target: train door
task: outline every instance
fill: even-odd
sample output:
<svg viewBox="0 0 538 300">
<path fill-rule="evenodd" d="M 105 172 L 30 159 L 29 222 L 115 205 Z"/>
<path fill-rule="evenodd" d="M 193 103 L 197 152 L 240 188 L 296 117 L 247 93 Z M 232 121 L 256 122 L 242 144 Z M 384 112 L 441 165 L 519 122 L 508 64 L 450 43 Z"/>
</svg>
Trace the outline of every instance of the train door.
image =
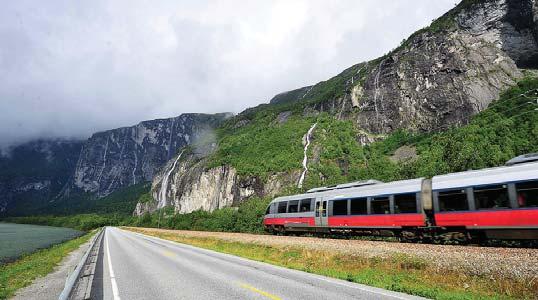
<svg viewBox="0 0 538 300">
<path fill-rule="evenodd" d="M 327 226 L 328 224 L 327 212 L 328 204 L 328 200 L 318 199 L 316 200 L 315 213 L 315 222 L 316 226 L 322 226 L 320 227 Z"/>
</svg>

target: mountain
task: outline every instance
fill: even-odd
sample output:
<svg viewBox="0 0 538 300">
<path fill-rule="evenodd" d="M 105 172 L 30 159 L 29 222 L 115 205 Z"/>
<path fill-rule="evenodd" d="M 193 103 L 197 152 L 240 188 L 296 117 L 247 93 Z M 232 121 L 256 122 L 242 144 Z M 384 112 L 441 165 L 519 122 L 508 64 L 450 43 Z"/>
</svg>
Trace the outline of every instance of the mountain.
<svg viewBox="0 0 538 300">
<path fill-rule="evenodd" d="M 65 191 L 66 195 L 77 190 L 89 193 L 94 193 L 99 197 L 103 197 L 120 188 L 146 181 L 152 181 L 155 172 L 176 154 L 177 150 L 201 139 L 212 139 L 214 129 L 229 115 L 224 113 L 215 115 L 201 114 L 183 114 L 174 118 L 145 121 L 134 126 L 115 129 L 97 133 L 91 136 L 84 145 L 74 171 L 73 181 L 67 191 Z"/>
<path fill-rule="evenodd" d="M 21 212 L 29 208 L 37 209 L 49 205 L 50 201 L 54 199 L 68 182 L 77 161 L 83 142 L 79 140 L 66 140 L 57 139 L 53 140 L 40 140 L 28 142 L 9 149 L 8 154 L 0 155 L 0 215 Z"/>
<path fill-rule="evenodd" d="M 10 149 L 9 155 L 0 157 L 0 215 L 24 215 L 40 213 L 69 213 L 90 211 L 109 212 L 111 207 L 117 207 L 122 203 L 127 205 L 138 198 L 139 194 L 145 191 L 146 183 L 151 182 L 155 172 L 159 169 L 183 147 L 203 140 L 210 144 L 214 139 L 214 130 L 231 114 L 184 114 L 173 118 L 144 121 L 134 126 L 121 128 L 95 133 L 87 141 L 45 140 L 32 141 Z M 122 197 L 122 193 L 129 196 Z"/>
<path fill-rule="evenodd" d="M 464 0 L 429 26 L 416 32 L 389 53 L 377 59 L 357 64 L 326 81 L 277 95 L 268 103 L 251 108 L 228 120 L 217 131 L 218 145 L 205 155 L 193 154 L 185 149 L 169 161 L 154 177 L 151 194 L 153 200 L 140 202 L 134 213 L 139 215 L 164 206 L 173 206 L 176 212 L 186 213 L 200 209 L 208 210 L 235 205 L 253 197 L 265 197 L 302 190 L 309 187 L 373 178 L 387 180 L 434 174 L 471 166 L 499 164 L 512 154 L 535 149 L 535 144 L 514 143 L 498 155 L 478 160 L 476 164 L 455 160 L 454 166 L 448 166 L 450 144 L 446 144 L 446 149 L 437 147 L 433 139 L 445 140 L 446 135 L 453 134 L 462 140 L 466 138 L 452 131 L 454 127 L 462 127 L 461 131 L 479 135 L 473 117 L 501 97 L 512 104 L 506 95 L 517 92 L 531 92 L 536 82 L 530 79 L 535 73 L 525 70 L 538 68 L 538 5 L 536 0 Z M 533 134 L 533 127 L 518 127 L 511 118 L 494 111 L 485 114 L 497 116 L 497 121 L 483 124 L 514 130 L 514 134 Z M 503 144 L 497 135 L 484 131 L 482 140 Z M 524 119 L 531 124 L 533 120 L 529 114 Z"/>
</svg>

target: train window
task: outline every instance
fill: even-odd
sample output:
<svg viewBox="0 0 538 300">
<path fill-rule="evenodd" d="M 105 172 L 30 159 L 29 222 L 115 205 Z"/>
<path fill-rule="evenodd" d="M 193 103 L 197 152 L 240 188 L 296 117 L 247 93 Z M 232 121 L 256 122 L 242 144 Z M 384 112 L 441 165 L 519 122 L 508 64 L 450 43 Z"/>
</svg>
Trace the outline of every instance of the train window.
<svg viewBox="0 0 538 300">
<path fill-rule="evenodd" d="M 300 212 L 310 212 L 311 210 L 311 203 L 313 199 L 302 199 L 300 203 Z"/>
<path fill-rule="evenodd" d="M 320 201 L 316 202 L 315 211 L 315 216 L 318 217 L 320 216 L 320 211 L 319 213 L 320 207 L 320 202 L 318 202 Z"/>
<path fill-rule="evenodd" d="M 389 197 L 379 197 L 381 198 L 376 198 L 372 199 L 371 204 L 372 214 L 390 214 L 390 204 Z"/>
<path fill-rule="evenodd" d="M 287 203 L 287 201 L 282 201 L 284 202 L 279 202 L 278 205 L 278 209 L 277 213 L 286 213 Z"/>
<path fill-rule="evenodd" d="M 493 186 L 479 187 L 475 187 L 474 192 L 475 204 L 477 209 L 484 209 L 509 208 L 509 199 L 507 187 L 506 185 L 491 185 Z"/>
<path fill-rule="evenodd" d="M 416 193 L 411 193 L 409 194 L 403 194 L 395 195 L 394 198 L 394 207 L 395 213 L 417 213 L 417 204 Z"/>
<path fill-rule="evenodd" d="M 288 213 L 297 213 L 298 211 L 299 204 L 299 200 L 292 200 L 294 201 L 289 201 L 288 208 Z"/>
<path fill-rule="evenodd" d="M 357 199 L 352 199 L 350 200 L 351 202 L 350 214 L 353 215 L 363 215 L 367 214 L 367 198 L 359 198 Z"/>
<path fill-rule="evenodd" d="M 463 189 L 459 190 L 454 190 L 439 192 L 438 196 L 439 204 L 439 211 L 464 211 L 469 209 L 467 199 L 466 191 Z"/>
<path fill-rule="evenodd" d="M 271 206 L 269 205 L 266 210 L 265 214 L 269 214 L 270 212 L 270 210 Z"/>
<path fill-rule="evenodd" d="M 345 200 L 337 200 L 333 201 L 333 215 L 347 215 L 347 204 L 348 200 L 347 199 Z"/>
<path fill-rule="evenodd" d="M 323 201 L 322 206 L 322 217 L 326 217 L 327 215 L 327 201 Z"/>
<path fill-rule="evenodd" d="M 516 184 L 517 196 L 519 207 L 538 207 L 538 180 L 533 181 L 525 182 Z"/>
</svg>

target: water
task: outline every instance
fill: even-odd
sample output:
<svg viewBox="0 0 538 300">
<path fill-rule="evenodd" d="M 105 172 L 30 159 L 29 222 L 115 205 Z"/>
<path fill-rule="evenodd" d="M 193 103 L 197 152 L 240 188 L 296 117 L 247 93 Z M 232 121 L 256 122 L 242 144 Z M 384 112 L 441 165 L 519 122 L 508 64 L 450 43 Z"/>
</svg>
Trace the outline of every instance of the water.
<svg viewBox="0 0 538 300">
<path fill-rule="evenodd" d="M 12 260 L 20 256 L 25 253 L 30 253 L 43 248 L 49 247 L 50 245 L 57 244 L 70 239 L 80 236 L 83 232 L 72 229 L 56 227 L 23 224 L 1 223 L 0 221 L 0 263 Z"/>
<path fill-rule="evenodd" d="M 315 122 L 308 131 L 306 135 L 306 143 L 304 149 L 304 156 L 302 164 L 303 166 L 303 171 L 300 177 L 298 184 L 298 188 L 302 188 L 302 185 L 305 178 L 306 173 L 308 170 L 307 164 L 308 160 L 307 154 L 308 148 L 310 144 L 310 140 L 312 135 L 312 133 L 315 128 L 317 124 L 317 122 Z"/>
<path fill-rule="evenodd" d="M 169 180 L 169 178 L 171 174 L 174 170 L 176 166 L 177 163 L 181 157 L 184 151 L 183 149 L 174 162 L 172 166 L 168 171 L 163 178 L 159 195 L 158 209 L 163 207 L 166 206 L 166 194 L 168 186 Z"/>
</svg>

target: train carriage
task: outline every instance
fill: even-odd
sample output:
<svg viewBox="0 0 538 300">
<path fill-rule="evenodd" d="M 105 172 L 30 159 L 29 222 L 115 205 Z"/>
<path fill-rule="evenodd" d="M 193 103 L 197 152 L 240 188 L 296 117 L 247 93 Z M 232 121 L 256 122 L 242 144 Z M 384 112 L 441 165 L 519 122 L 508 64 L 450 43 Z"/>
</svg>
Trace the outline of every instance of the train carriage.
<svg viewBox="0 0 538 300">
<path fill-rule="evenodd" d="M 313 189 L 304 194 L 275 198 L 269 206 L 264 219 L 265 230 L 275 232 L 300 231 L 305 232 L 352 232 L 374 234 L 391 233 L 406 239 L 454 238 L 468 241 L 472 239 L 531 239 L 538 240 L 538 154 L 522 156 L 509 161 L 507 166 L 435 176 L 431 179 L 422 178 L 384 183 L 374 180 L 370 180 Z"/>
<path fill-rule="evenodd" d="M 432 177 L 432 186 L 435 221 L 435 225 L 450 231 L 464 230 L 481 238 L 510 239 L 538 239 L 538 163 L 534 162 L 509 166 L 456 173 Z"/>
</svg>

